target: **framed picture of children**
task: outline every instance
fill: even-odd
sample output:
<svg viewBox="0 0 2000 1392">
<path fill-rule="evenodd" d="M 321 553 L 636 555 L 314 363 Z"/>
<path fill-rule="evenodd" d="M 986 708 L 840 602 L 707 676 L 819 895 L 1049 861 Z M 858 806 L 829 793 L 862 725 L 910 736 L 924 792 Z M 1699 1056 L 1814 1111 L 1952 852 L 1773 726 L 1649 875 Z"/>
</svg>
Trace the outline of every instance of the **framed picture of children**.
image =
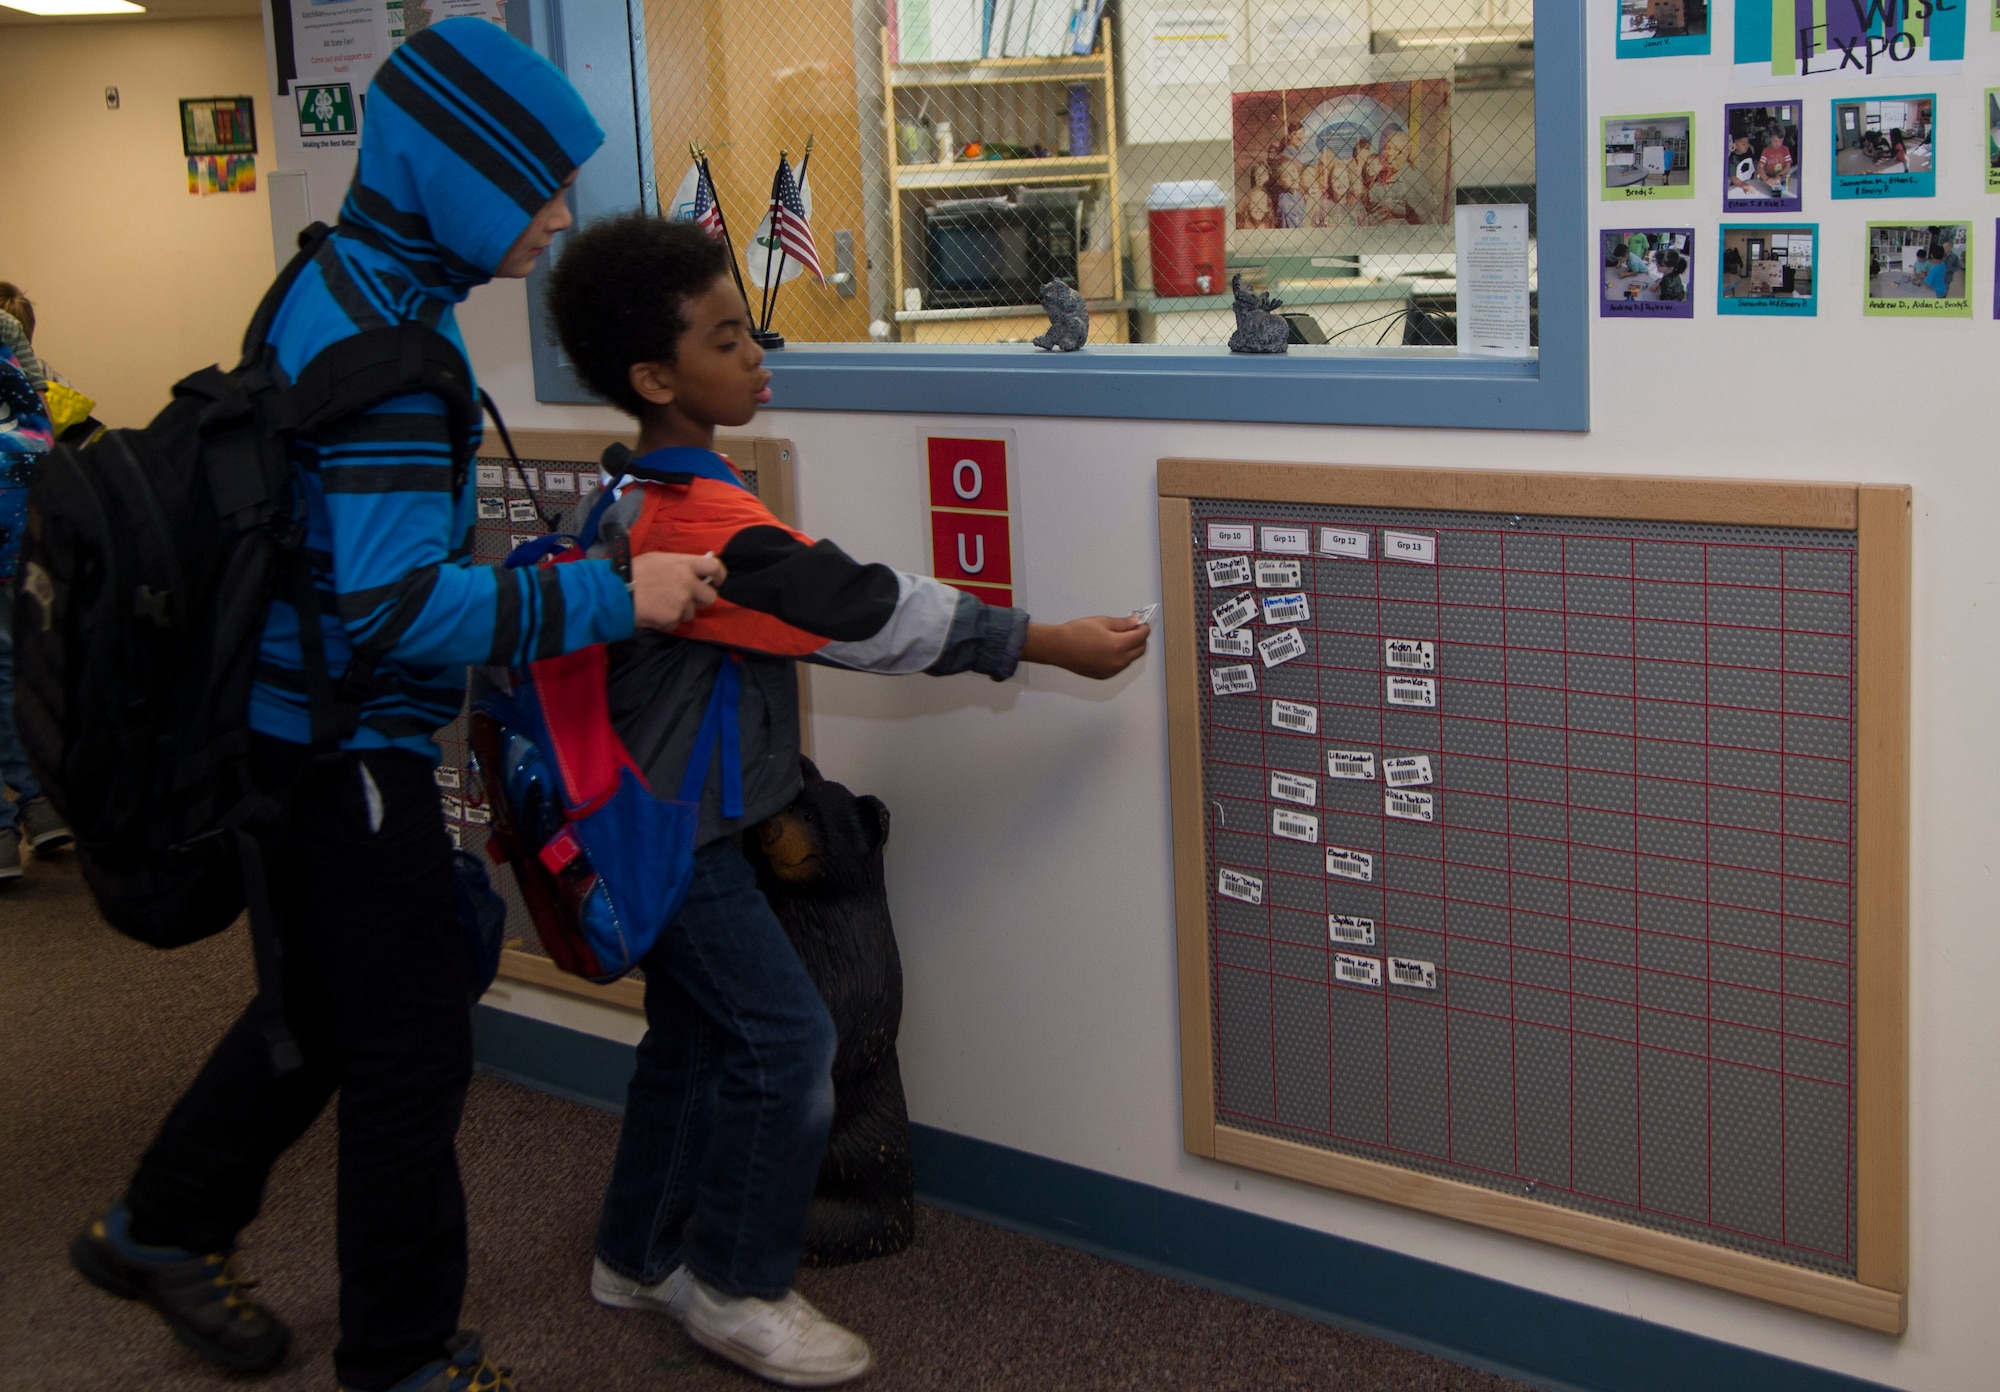
<svg viewBox="0 0 2000 1392">
<path fill-rule="evenodd" d="M 1834 149 L 1832 196 L 1835 200 L 1905 196 L 1927 197 L 1935 195 L 1935 93 L 1864 99 L 1839 99 L 1832 102 Z"/>
<path fill-rule="evenodd" d="M 1694 146 L 1694 113 L 1692 112 L 1603 117 L 1600 149 L 1603 200 L 1624 201 L 1637 198 L 1682 199 L 1694 197 L 1690 154 Z"/>
<path fill-rule="evenodd" d="M 1617 57 L 1621 59 L 1709 54 L 1710 45 L 1708 0 L 1617 0 L 1619 11 Z"/>
<path fill-rule="evenodd" d="M 1723 171 L 1723 213 L 1796 212 L 1802 209 L 1804 147 L 1799 103 L 1743 104 L 1725 105 Z"/>
<path fill-rule="evenodd" d="M 1451 162 L 1450 80 L 1432 79 L 1235 92 L 1232 99 L 1235 228 L 1240 232 L 1316 229 L 1336 233 L 1350 229 L 1452 226 L 1454 204 Z"/>
<path fill-rule="evenodd" d="M 1817 298 L 1816 255 L 1819 237 L 1817 224 L 1760 223 L 1756 224 L 1723 224 L 1720 229 L 1717 277 L 1719 314 L 1764 317 L 1815 317 Z"/>
<path fill-rule="evenodd" d="M 1630 229 L 1606 229 L 1600 233 L 1600 318 L 1693 318 L 1692 290 L 1695 231 L 1690 228 L 1638 228 Z"/>
<path fill-rule="evenodd" d="M 1969 222 L 1914 224 L 1872 222 L 1868 223 L 1868 255 L 1865 315 L 1873 317 L 1972 318 L 1972 246 Z"/>
</svg>

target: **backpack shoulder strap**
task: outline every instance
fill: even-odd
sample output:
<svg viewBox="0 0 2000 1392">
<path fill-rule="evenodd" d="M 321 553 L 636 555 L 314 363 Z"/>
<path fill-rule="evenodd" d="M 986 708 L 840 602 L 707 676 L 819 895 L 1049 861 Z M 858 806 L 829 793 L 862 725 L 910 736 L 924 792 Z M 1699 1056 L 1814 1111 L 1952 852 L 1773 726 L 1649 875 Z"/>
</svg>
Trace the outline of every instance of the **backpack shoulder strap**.
<svg viewBox="0 0 2000 1392">
<path fill-rule="evenodd" d="M 324 223 L 316 221 L 298 233 L 298 250 L 269 287 L 245 332 L 239 368 L 248 368 L 254 364 L 262 352 L 273 320 L 296 281 L 330 235 L 332 230 Z"/>
<path fill-rule="evenodd" d="M 331 344 L 302 367 L 285 393 L 285 403 L 276 426 L 287 434 L 306 435 L 399 396 L 426 392 L 441 398 L 446 408 L 454 461 L 454 489 L 470 461 L 480 414 L 471 374 L 461 351 L 446 336 L 413 320 L 363 331 Z"/>
</svg>

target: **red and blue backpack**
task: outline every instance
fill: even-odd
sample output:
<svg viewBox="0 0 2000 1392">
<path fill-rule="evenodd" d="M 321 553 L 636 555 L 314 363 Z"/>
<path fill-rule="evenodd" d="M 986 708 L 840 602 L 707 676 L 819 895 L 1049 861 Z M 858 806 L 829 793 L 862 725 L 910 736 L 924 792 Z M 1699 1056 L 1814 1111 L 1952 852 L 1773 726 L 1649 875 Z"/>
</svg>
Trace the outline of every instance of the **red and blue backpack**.
<svg viewBox="0 0 2000 1392">
<path fill-rule="evenodd" d="M 491 859 L 510 866 L 543 944 L 559 968 L 601 983 L 615 981 L 637 966 L 681 907 L 690 885 L 703 786 L 719 745 L 723 818 L 743 815 L 738 706 L 741 679 L 734 659 L 721 663 L 677 797 L 658 799 L 612 724 L 607 700 L 608 650 L 600 644 L 510 670 L 509 690 L 487 692 L 474 705 L 469 739 L 492 811 Z M 575 562 L 593 545 L 613 495 L 607 487 L 575 536 L 545 536 L 515 549 L 506 560 L 510 567 Z"/>
</svg>

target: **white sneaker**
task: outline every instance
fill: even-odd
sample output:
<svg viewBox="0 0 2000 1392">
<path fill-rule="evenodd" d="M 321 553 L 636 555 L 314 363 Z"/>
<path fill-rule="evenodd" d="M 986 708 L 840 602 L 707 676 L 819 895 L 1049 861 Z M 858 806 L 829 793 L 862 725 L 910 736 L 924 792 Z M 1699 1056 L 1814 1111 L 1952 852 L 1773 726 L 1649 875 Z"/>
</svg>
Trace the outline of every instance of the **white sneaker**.
<svg viewBox="0 0 2000 1392">
<path fill-rule="evenodd" d="M 690 1277 L 691 1295 L 684 1318 L 684 1329 L 695 1342 L 723 1358 L 767 1380 L 789 1387 L 827 1387 L 857 1379 L 871 1367 L 871 1354 L 864 1340 L 827 1318 L 793 1290 L 776 1302 L 750 1297 L 732 1298 Z"/>
<path fill-rule="evenodd" d="M 694 1282 L 686 1266 L 678 1265 L 659 1283 L 648 1287 L 617 1273 L 601 1259 L 596 1259 L 591 1280 L 591 1296 L 597 1303 L 611 1308 L 651 1310 L 667 1314 L 677 1322 L 684 1321 Z"/>
</svg>

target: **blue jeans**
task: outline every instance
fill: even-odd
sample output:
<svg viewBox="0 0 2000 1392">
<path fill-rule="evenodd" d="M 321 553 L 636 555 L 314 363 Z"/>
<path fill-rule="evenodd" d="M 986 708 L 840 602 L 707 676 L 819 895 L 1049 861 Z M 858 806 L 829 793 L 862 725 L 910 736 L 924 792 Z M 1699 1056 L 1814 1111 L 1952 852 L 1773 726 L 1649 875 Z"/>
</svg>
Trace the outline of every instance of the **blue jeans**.
<svg viewBox="0 0 2000 1392">
<path fill-rule="evenodd" d="M 15 830 L 21 804 L 40 795 L 41 790 L 28 763 L 15 726 L 14 699 L 12 618 L 14 603 L 13 581 L 0 582 L 0 782 L 15 793 L 17 802 L 0 798 L 0 835 Z"/>
<path fill-rule="evenodd" d="M 811 1200 L 834 1110 L 831 1070 L 837 1037 L 825 1006 L 732 837 L 698 850 L 688 900 L 645 960 L 647 1033 L 640 1045 L 597 1241 L 598 1256 L 616 1272 L 650 1286 L 684 1262 L 698 1279 L 728 1295 L 777 1299 L 789 1289 L 800 1258 Z"/>
</svg>

